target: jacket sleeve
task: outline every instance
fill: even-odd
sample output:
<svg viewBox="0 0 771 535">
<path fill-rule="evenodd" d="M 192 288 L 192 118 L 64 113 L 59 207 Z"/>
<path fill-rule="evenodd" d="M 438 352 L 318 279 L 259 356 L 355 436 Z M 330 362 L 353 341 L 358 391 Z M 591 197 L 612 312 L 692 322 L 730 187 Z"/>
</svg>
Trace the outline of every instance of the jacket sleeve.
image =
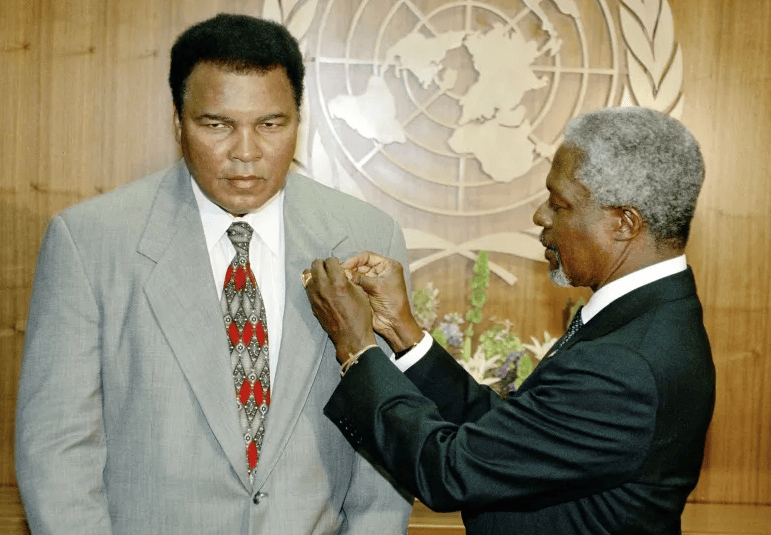
<svg viewBox="0 0 771 535">
<path fill-rule="evenodd" d="M 445 511 L 487 506 L 504 500 L 524 508 L 542 507 L 618 486 L 640 471 L 653 436 L 657 398 L 655 383 L 646 362 L 623 347 L 594 347 L 592 352 L 575 351 L 541 364 L 538 381 L 499 402 L 486 395 L 465 395 L 478 390 L 469 376 L 446 371 L 454 366 L 453 358 L 434 346 L 416 381 L 420 388 L 397 369 L 379 349 L 369 349 L 343 379 L 324 410 L 352 443 L 372 455 L 405 487 L 433 510 Z"/>
<path fill-rule="evenodd" d="M 32 534 L 110 534 L 111 528 L 102 476 L 106 458 L 102 414 L 102 395 L 100 385 L 100 318 L 99 307 L 92 292 L 81 257 L 64 220 L 59 215 L 49 224 L 39 254 L 28 318 L 18 397 L 15 452 L 17 480 Z"/>
<path fill-rule="evenodd" d="M 346 519 L 340 535 L 393 535 L 406 533 L 413 502 L 413 498 L 381 468 L 373 464 L 369 458 L 357 455 L 353 476 L 343 507 Z M 394 223 L 390 246 L 383 254 L 400 261 L 407 271 L 408 267 L 405 240 L 398 224 Z M 378 340 L 382 348 L 388 348 L 384 341 Z"/>
</svg>

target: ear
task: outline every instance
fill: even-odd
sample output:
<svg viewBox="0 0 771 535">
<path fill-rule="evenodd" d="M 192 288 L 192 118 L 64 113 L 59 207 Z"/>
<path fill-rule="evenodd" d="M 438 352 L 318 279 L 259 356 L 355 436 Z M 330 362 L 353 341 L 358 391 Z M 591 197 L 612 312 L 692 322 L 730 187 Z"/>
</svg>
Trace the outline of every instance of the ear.
<svg viewBox="0 0 771 535">
<path fill-rule="evenodd" d="M 642 232 L 645 225 L 643 217 L 637 208 L 628 206 L 613 208 L 615 220 L 614 237 L 617 241 L 628 241 L 636 239 Z"/>
<path fill-rule="evenodd" d="M 179 117 L 179 113 L 175 107 L 173 114 L 173 119 L 175 130 L 175 140 L 179 143 L 181 139 L 181 118 Z"/>
</svg>

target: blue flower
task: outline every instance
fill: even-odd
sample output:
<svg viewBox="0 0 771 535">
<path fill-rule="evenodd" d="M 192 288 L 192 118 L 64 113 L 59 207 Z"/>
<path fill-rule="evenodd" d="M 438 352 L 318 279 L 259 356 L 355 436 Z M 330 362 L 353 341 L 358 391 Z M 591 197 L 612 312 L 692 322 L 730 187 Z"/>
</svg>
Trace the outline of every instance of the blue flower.
<svg viewBox="0 0 771 535">
<path fill-rule="evenodd" d="M 438 325 L 438 327 L 444 334 L 447 341 L 448 345 L 455 347 L 460 347 L 463 342 L 463 333 L 459 326 L 459 324 L 454 322 L 443 322 Z"/>
</svg>

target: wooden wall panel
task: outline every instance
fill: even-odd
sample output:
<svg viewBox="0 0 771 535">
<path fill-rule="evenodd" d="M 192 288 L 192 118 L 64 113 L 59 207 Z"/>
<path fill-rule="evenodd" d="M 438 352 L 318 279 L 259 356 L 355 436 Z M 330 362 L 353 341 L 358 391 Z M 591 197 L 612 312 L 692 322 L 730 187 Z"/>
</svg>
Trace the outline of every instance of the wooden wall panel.
<svg viewBox="0 0 771 535">
<path fill-rule="evenodd" d="M 172 109 L 166 80 L 169 48 L 175 36 L 190 24 L 223 10 L 260 14 L 261 0 L 134 0 L 130 2 L 115 0 L 3 0 L 0 9 L 0 250 L 0 354 L 4 365 L 0 374 L 0 486 L 14 485 L 12 452 L 13 414 L 30 282 L 37 246 L 48 218 L 66 206 L 162 168 L 179 157 L 172 130 Z M 718 370 L 718 403 L 701 480 L 692 500 L 712 502 L 771 504 L 771 359 L 767 349 L 771 343 L 771 225 L 768 220 L 771 210 L 771 129 L 771 3 L 767 0 L 669 0 L 674 12 L 676 41 L 683 47 L 685 105 L 683 119 L 700 140 L 707 160 L 707 180 L 701 197 L 688 254 L 695 271 Z M 588 296 L 586 289 L 560 290 L 549 284 L 544 264 L 498 254 L 492 258 L 520 279 L 513 288 L 493 277 L 488 317 L 509 318 L 525 340 L 546 330 L 558 335 L 562 324 L 562 308 L 567 300 Z M 465 309 L 471 262 L 456 256 L 436 263 L 415 275 L 416 287 L 431 281 L 439 288 L 443 312 Z M 396 202 L 384 206 L 398 217 L 400 208 Z"/>
<path fill-rule="evenodd" d="M 686 105 L 683 119 L 701 142 L 706 159 L 707 175 L 687 255 L 695 270 L 718 373 L 718 400 L 710 435 L 708 456 L 695 497 L 703 501 L 771 503 L 771 360 L 768 349 L 771 344 L 771 270 L 768 263 L 771 256 L 771 154 L 766 147 L 771 140 L 771 13 L 771 1 L 755 0 L 744 2 L 672 2 L 678 38 L 684 47 Z"/>
<path fill-rule="evenodd" d="M 30 181 L 36 174 L 40 146 L 37 139 L 37 118 L 35 114 L 38 100 L 39 50 L 37 46 L 39 10 L 22 0 L 11 0 L 0 8 L 0 105 L 3 127 L 0 131 L 0 230 L 0 357 L 2 364 L 0 375 L 0 485 L 13 482 L 13 421 L 20 356 L 29 290 L 29 271 L 34 264 L 35 252 L 43 226 L 42 218 L 34 216 Z"/>
</svg>

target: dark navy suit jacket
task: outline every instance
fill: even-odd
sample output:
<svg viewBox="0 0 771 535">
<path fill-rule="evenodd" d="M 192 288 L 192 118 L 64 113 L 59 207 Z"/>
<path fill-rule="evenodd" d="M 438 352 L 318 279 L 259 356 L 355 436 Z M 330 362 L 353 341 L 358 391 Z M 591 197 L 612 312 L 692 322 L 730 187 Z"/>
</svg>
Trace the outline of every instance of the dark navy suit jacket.
<svg viewBox="0 0 771 535">
<path fill-rule="evenodd" d="M 518 390 L 504 399 L 477 383 L 436 342 L 427 355 L 403 375 L 378 348 L 367 351 L 343 379 L 324 410 L 352 443 L 384 466 L 395 478 L 429 507 L 438 511 L 461 510 L 468 534 L 585 534 L 680 534 L 680 516 L 688 496 L 696 485 L 704 453 L 705 436 L 713 411 L 715 390 L 714 367 L 691 268 L 634 290 L 603 309 L 560 350 L 540 364 Z"/>
</svg>

